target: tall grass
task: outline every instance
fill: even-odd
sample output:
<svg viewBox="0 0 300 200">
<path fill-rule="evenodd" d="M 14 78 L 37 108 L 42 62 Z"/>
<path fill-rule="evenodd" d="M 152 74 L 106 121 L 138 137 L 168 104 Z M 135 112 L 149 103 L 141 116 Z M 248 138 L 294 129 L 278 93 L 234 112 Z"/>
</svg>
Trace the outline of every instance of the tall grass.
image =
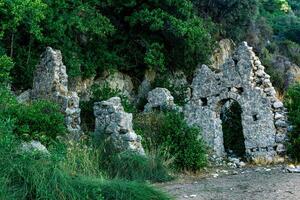
<svg viewBox="0 0 300 200">
<path fill-rule="evenodd" d="M 53 147 L 50 155 L 37 152 L 22 152 L 20 149 L 20 142 L 10 133 L 4 133 L 0 131 L 0 195 L 0 199 L 29 200 L 43 199 L 56 200 L 80 200 L 89 199 L 94 200 L 110 199 L 127 200 L 142 199 L 146 200 L 165 199 L 171 199 L 167 195 L 147 184 L 117 180 L 110 181 L 103 178 L 98 166 L 98 161 L 90 160 L 96 158 L 94 150 L 87 148 L 83 148 L 79 145 L 72 145 L 68 147 L 64 153 L 56 153 L 64 148 Z"/>
<path fill-rule="evenodd" d="M 142 181 L 159 182 L 163 182 L 168 181 L 174 178 L 169 174 L 169 170 L 166 163 L 163 161 L 162 157 L 158 154 L 152 154 L 145 156 L 137 154 L 133 152 L 124 152 L 122 153 L 113 155 L 110 160 L 105 167 L 109 177 L 114 178 L 119 178 L 129 180 Z"/>
</svg>

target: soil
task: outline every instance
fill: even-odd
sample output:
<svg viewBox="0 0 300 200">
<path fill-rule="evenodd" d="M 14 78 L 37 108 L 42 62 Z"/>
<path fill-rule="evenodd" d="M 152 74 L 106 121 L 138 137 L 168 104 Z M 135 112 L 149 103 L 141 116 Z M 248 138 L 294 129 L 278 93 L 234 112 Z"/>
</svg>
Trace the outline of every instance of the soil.
<svg viewBox="0 0 300 200">
<path fill-rule="evenodd" d="M 215 169 L 205 174 L 194 176 L 182 176 L 174 181 L 172 182 L 159 185 L 163 189 L 179 200 L 193 199 L 198 200 L 300 200 L 300 173 L 288 173 L 283 166 L 275 166 L 271 167 L 248 167 L 240 169 Z"/>
</svg>

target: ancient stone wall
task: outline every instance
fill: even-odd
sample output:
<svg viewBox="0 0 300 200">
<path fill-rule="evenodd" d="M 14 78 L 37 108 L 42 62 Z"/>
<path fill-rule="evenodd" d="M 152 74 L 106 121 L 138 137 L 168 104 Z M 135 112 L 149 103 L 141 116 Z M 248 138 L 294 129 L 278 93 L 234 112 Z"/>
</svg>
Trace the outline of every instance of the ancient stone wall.
<svg viewBox="0 0 300 200">
<path fill-rule="evenodd" d="M 133 128 L 132 119 L 133 117 L 131 113 L 126 113 L 121 103 L 121 99 L 118 97 L 113 97 L 106 101 L 98 102 L 94 103 L 94 114 L 96 118 L 95 127 L 95 136 L 101 140 L 110 141 L 113 147 L 116 152 L 131 151 L 135 151 L 142 155 L 144 154 L 144 150 L 141 144 L 141 137 L 134 132 Z"/>
<path fill-rule="evenodd" d="M 222 124 L 220 117 L 221 108 L 228 100 L 234 100 L 239 103 L 242 109 L 242 118 L 243 132 L 245 140 L 246 154 L 252 158 L 263 158 L 268 160 L 272 160 L 279 154 L 283 154 L 285 150 L 283 144 L 286 138 L 287 126 L 286 119 L 286 111 L 282 103 L 276 97 L 276 92 L 270 81 L 270 76 L 264 72 L 264 68 L 258 58 L 249 46 L 245 42 L 240 45 L 229 59 L 224 64 L 220 66 L 220 72 L 214 72 L 208 67 L 204 65 L 198 68 L 192 83 L 192 98 L 184 110 L 186 118 L 189 124 L 198 126 L 202 128 L 203 137 L 209 146 L 211 146 L 218 156 L 222 156 L 225 154 L 223 141 Z"/>
<path fill-rule="evenodd" d="M 66 72 L 66 67 L 62 61 L 62 56 L 60 51 L 47 47 L 46 51 L 41 55 L 41 59 L 39 64 L 35 72 L 34 77 L 33 88 L 31 92 L 31 99 L 43 99 L 50 100 L 59 104 L 63 113 L 65 113 L 65 119 L 67 128 L 70 133 L 72 138 L 77 138 L 81 135 L 80 121 L 80 117 L 79 98 L 76 92 L 72 92 L 68 91 L 68 76 Z"/>
</svg>

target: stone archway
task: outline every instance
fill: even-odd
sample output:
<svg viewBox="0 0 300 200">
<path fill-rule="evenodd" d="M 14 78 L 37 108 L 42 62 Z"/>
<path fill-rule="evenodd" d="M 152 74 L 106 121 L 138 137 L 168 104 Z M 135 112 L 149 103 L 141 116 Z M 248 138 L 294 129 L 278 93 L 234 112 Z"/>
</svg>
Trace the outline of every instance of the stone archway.
<svg viewBox="0 0 300 200">
<path fill-rule="evenodd" d="M 245 142 L 246 153 L 248 157 L 255 158 L 262 157 L 268 160 L 272 160 L 277 155 L 285 152 L 283 144 L 286 137 L 287 127 L 285 109 L 282 104 L 276 97 L 276 92 L 270 81 L 270 76 L 264 72 L 264 68 L 258 58 L 245 41 L 236 50 L 231 57 L 221 66 L 219 72 L 215 72 L 205 65 L 198 68 L 192 83 L 192 97 L 188 105 L 186 105 L 184 110 L 186 118 L 189 124 L 201 127 L 203 138 L 214 151 L 217 156 L 225 156 L 223 142 L 222 123 L 220 119 L 219 112 L 220 102 L 228 99 L 232 99 L 238 102 L 242 110 L 242 123 Z"/>
<path fill-rule="evenodd" d="M 229 157 L 236 157 L 245 158 L 246 154 L 245 145 L 245 140 L 243 131 L 242 120 L 242 109 L 238 102 L 234 100 L 230 99 L 227 99 L 222 101 L 221 100 L 220 105 L 219 116 L 222 122 L 223 143 L 225 152 Z"/>
</svg>

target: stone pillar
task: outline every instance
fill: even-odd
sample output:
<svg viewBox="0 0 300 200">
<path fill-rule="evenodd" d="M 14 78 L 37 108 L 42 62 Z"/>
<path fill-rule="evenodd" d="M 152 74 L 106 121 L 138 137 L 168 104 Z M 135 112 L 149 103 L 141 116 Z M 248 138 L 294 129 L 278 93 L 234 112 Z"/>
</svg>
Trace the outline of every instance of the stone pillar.
<svg viewBox="0 0 300 200">
<path fill-rule="evenodd" d="M 80 122 L 80 117 L 79 98 L 76 92 L 68 92 L 68 76 L 66 72 L 66 67 L 62 61 L 62 56 L 60 51 L 47 47 L 45 52 L 41 55 L 41 59 L 38 65 L 34 75 L 33 88 L 31 92 L 31 99 L 35 100 L 39 99 L 43 99 L 52 101 L 59 104 L 62 112 L 65 114 L 65 122 L 68 130 L 71 134 L 71 138 L 75 139 L 79 138 L 81 133 Z"/>
<path fill-rule="evenodd" d="M 94 114 L 96 118 L 95 125 L 95 136 L 106 141 L 110 141 L 115 152 L 119 152 L 128 151 L 134 151 L 144 156 L 144 150 L 141 143 L 141 136 L 137 135 L 133 129 L 132 119 L 133 117 L 131 113 L 126 113 L 121 103 L 121 99 L 118 97 L 113 97 L 106 101 L 98 102 L 94 103 Z"/>
</svg>

